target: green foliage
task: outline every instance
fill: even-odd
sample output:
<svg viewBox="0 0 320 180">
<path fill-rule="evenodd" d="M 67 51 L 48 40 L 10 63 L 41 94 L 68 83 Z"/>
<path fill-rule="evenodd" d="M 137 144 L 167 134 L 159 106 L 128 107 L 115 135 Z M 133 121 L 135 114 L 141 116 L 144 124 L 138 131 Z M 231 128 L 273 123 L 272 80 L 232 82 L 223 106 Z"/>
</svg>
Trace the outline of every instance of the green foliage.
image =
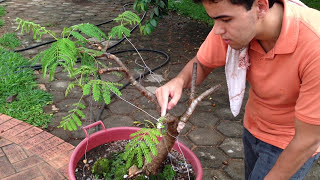
<svg viewBox="0 0 320 180">
<path fill-rule="evenodd" d="M 155 30 L 155 27 L 157 27 L 159 19 L 163 17 L 163 15 L 166 15 L 167 13 L 168 5 L 167 0 L 136 0 L 134 3 L 134 9 L 139 12 L 143 11 L 147 12 L 151 9 L 150 17 L 149 18 L 146 22 L 145 25 L 141 26 L 140 31 L 146 35 L 149 34 L 147 35 L 151 34 L 151 32 Z"/>
<path fill-rule="evenodd" d="M 102 176 L 103 178 L 104 173 L 108 173 L 110 170 L 110 163 L 109 159 L 105 158 L 101 158 L 95 162 L 92 168 L 92 173 L 97 176 L 101 178 Z"/>
<path fill-rule="evenodd" d="M 97 70 L 101 67 L 105 68 L 107 66 L 96 60 L 96 56 L 101 56 L 103 52 L 86 48 L 83 46 L 89 42 L 87 37 L 100 40 L 109 38 L 97 27 L 89 23 L 75 25 L 67 28 L 64 28 L 61 34 L 61 37 L 56 36 L 55 34 L 43 27 L 37 24 L 17 18 L 18 26 L 22 33 L 32 31 L 34 39 L 39 39 L 44 34 L 49 34 L 56 39 L 56 42 L 52 43 L 50 47 L 36 55 L 33 59 L 33 64 L 41 63 L 44 77 L 49 74 L 49 80 L 54 80 L 55 71 L 58 66 L 62 66 L 68 73 L 68 77 L 75 79 L 74 81 L 70 82 L 66 90 L 66 96 L 70 93 L 74 87 L 80 87 L 83 91 L 83 95 L 90 95 L 92 87 L 93 100 L 98 101 L 103 101 L 107 104 L 109 104 L 111 100 L 110 95 L 112 91 L 120 97 L 121 93 L 117 87 L 122 85 L 121 84 L 109 82 L 105 82 L 100 80 L 91 80 L 94 79 L 98 79 Z M 74 107 L 74 109 L 70 110 L 68 115 L 62 119 L 59 127 L 70 130 L 77 130 L 78 127 L 82 125 L 81 119 L 85 117 L 82 111 L 84 108 L 78 103 Z M 136 24 L 140 22 L 140 18 L 132 12 L 126 11 L 115 19 L 116 21 L 120 22 L 123 27 L 128 24 Z M 81 66 L 77 67 L 75 66 L 79 58 L 81 58 Z M 127 32 L 117 31 L 122 37 L 122 33 L 131 36 Z"/>
<path fill-rule="evenodd" d="M 174 171 L 171 165 L 165 165 L 163 172 L 156 175 L 151 176 L 150 179 L 151 180 L 173 180 L 177 174 L 176 171 Z"/>
<path fill-rule="evenodd" d="M 207 14 L 202 4 L 196 4 L 191 0 L 178 0 L 180 1 L 174 0 L 169 0 L 169 10 L 175 11 L 180 14 L 185 16 L 190 17 L 196 20 L 206 23 L 211 26 L 215 25 L 214 24 L 214 20 L 211 19 Z"/>
<path fill-rule="evenodd" d="M 143 165 L 143 158 L 145 158 L 146 162 L 150 163 L 151 161 L 150 150 L 155 157 L 157 154 L 157 150 L 156 146 L 159 142 L 157 138 L 157 137 L 161 136 L 161 133 L 159 129 L 153 128 L 141 128 L 140 130 L 130 135 L 130 136 L 134 138 L 126 145 L 125 150 L 124 156 L 123 157 L 125 161 L 126 159 L 126 164 L 127 168 L 131 166 L 133 160 L 135 157 L 138 161 L 138 166 L 140 169 Z"/>
<path fill-rule="evenodd" d="M 130 24 L 131 25 L 135 25 L 140 23 L 141 21 L 140 17 L 134 13 L 130 11 L 125 11 L 113 20 L 117 22 L 121 24 L 120 25 L 113 27 L 110 33 L 109 34 L 109 38 L 115 38 L 117 37 L 121 39 L 123 36 L 123 34 L 128 37 L 130 37 L 130 31 L 126 26 Z"/>
<path fill-rule="evenodd" d="M 79 129 L 76 127 L 80 127 L 82 124 L 81 118 L 84 119 L 85 117 L 85 115 L 82 110 L 85 109 L 85 105 L 79 102 L 74 104 L 73 103 L 73 107 L 75 107 L 75 108 L 67 112 L 70 113 L 66 116 L 62 118 L 62 121 L 61 121 L 59 126 L 57 127 L 62 127 L 66 130 L 67 128 L 70 132 L 71 131 Z M 81 97 L 80 101 L 82 99 Z"/>
<path fill-rule="evenodd" d="M 0 27 L 4 25 L 4 22 L 1 18 L 0 21 Z"/>
<path fill-rule="evenodd" d="M 318 0 L 300 0 L 308 6 L 315 9 L 320 10 L 320 1 Z"/>
<path fill-rule="evenodd" d="M 40 26 L 40 25 L 29 21 L 25 21 L 20 18 L 16 18 L 16 21 L 18 24 L 17 30 L 21 29 L 21 34 L 28 33 L 29 33 L 31 29 L 33 33 L 33 39 L 40 40 L 42 36 L 42 35 L 46 34 L 50 34 L 53 38 L 57 39 L 57 38 L 54 32 L 51 31 L 46 29 L 45 27 Z"/>
<path fill-rule="evenodd" d="M 18 67 L 31 65 L 30 64 L 27 59 L 18 53 L 10 52 L 1 48 L 0 49 L 0 112 L 28 123 L 38 127 L 42 127 L 46 128 L 48 124 L 52 118 L 52 115 L 43 112 L 43 107 L 51 103 L 52 103 L 52 96 L 48 93 L 44 91 L 39 89 L 35 80 L 32 69 L 24 68 L 20 68 Z M 10 102 L 6 102 L 7 98 L 15 95 L 17 96 L 16 100 Z"/>
<path fill-rule="evenodd" d="M 0 16 L 5 16 L 6 12 L 4 7 L 2 6 L 0 6 Z"/>
<path fill-rule="evenodd" d="M 111 159 L 110 166 L 111 168 L 109 172 L 108 173 L 104 173 L 104 179 L 122 180 L 124 175 L 128 173 L 128 167 L 127 169 L 124 161 L 123 158 L 123 152 L 121 153 L 116 153 L 112 155 L 109 159 L 110 161 Z"/>
<path fill-rule="evenodd" d="M 21 41 L 18 39 L 16 34 L 14 33 L 5 33 L 5 35 L 4 33 L 0 39 L 0 46 L 4 47 L 5 48 L 13 49 L 17 47 L 21 46 Z"/>
</svg>

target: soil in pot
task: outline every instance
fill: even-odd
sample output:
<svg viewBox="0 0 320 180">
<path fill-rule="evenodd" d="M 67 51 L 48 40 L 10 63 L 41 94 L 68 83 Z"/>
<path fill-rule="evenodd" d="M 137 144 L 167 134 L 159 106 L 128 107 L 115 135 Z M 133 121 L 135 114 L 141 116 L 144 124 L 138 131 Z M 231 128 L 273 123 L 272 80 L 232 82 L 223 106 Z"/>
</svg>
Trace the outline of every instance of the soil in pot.
<svg viewBox="0 0 320 180">
<path fill-rule="evenodd" d="M 127 170 L 124 176 L 120 167 L 115 167 L 115 165 L 121 164 L 125 165 L 125 162 L 120 158 L 121 154 L 124 151 L 125 145 L 130 141 L 126 140 L 122 140 L 120 141 L 116 141 L 104 144 L 94 148 L 85 154 L 82 158 L 78 163 L 75 172 L 75 176 L 77 180 L 85 180 L 104 179 L 103 176 L 99 178 L 92 173 L 92 169 L 95 162 L 102 158 L 107 158 L 111 162 L 109 163 L 111 171 L 116 174 L 111 177 L 109 175 L 105 175 L 105 179 L 125 179 L 128 174 Z M 168 171 L 163 172 L 163 168 L 168 170 L 168 167 L 172 167 L 176 175 L 173 179 L 180 180 L 185 180 L 189 179 L 194 180 L 196 176 L 190 163 L 184 164 L 185 160 L 182 154 L 174 150 L 172 150 L 167 158 L 164 162 L 161 170 L 163 173 L 157 176 L 151 177 L 146 177 L 145 175 L 141 174 L 130 179 L 137 179 L 135 180 L 145 179 L 166 180 L 167 178 L 163 176 L 172 175 L 171 169 Z"/>
</svg>

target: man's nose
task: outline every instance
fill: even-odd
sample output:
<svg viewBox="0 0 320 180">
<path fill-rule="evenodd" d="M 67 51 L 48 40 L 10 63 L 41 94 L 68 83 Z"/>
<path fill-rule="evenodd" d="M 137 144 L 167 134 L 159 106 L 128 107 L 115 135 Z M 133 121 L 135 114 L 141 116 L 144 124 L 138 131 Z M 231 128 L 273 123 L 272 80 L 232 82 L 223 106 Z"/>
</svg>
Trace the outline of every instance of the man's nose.
<svg viewBox="0 0 320 180">
<path fill-rule="evenodd" d="M 225 33 L 225 29 L 222 24 L 218 21 L 215 21 L 214 28 L 214 32 L 216 35 L 220 35 Z"/>
</svg>

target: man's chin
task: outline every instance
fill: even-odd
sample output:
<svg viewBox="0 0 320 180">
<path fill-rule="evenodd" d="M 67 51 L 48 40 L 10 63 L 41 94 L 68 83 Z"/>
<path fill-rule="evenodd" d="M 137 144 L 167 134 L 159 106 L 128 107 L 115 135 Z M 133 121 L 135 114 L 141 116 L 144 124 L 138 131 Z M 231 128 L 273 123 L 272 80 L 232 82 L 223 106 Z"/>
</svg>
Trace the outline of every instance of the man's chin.
<svg viewBox="0 0 320 180">
<path fill-rule="evenodd" d="M 231 48 L 236 50 L 240 50 L 247 47 L 247 45 L 245 46 L 241 45 L 243 46 L 239 45 L 229 44 Z"/>
</svg>

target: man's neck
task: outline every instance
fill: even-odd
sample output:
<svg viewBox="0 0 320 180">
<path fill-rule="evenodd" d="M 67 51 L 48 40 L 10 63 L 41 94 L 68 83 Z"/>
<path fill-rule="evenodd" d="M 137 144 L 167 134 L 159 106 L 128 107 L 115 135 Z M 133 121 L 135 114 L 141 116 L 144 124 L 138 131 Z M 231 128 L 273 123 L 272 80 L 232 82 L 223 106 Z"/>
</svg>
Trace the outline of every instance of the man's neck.
<svg viewBox="0 0 320 180">
<path fill-rule="evenodd" d="M 259 35 L 256 36 L 256 38 L 264 50 L 267 52 L 274 48 L 275 45 L 280 35 L 282 25 L 283 15 L 284 9 L 282 4 L 280 3 L 275 3 L 271 9 L 269 11 L 263 20 L 261 26 Z"/>
</svg>

